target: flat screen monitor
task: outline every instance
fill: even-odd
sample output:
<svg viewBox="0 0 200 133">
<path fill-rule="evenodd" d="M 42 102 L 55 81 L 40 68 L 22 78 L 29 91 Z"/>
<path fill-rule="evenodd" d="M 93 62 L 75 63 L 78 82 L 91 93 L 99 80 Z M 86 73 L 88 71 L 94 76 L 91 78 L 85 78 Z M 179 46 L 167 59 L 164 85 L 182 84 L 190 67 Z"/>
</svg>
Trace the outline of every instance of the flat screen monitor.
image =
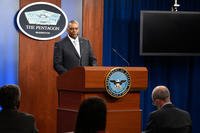
<svg viewBox="0 0 200 133">
<path fill-rule="evenodd" d="M 167 11 L 141 11 L 140 16 L 140 55 L 145 56 L 200 56 L 200 12 L 193 12 L 179 11 L 175 12 Z"/>
</svg>

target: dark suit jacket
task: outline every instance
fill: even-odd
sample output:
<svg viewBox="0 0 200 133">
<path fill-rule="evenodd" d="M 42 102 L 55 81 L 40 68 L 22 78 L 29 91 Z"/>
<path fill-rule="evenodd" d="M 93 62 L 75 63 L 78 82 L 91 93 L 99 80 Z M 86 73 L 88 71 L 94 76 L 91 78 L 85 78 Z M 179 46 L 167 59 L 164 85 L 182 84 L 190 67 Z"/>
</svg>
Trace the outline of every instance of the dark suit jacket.
<svg viewBox="0 0 200 133">
<path fill-rule="evenodd" d="M 81 57 L 79 57 L 79 56 L 71 41 L 68 36 L 66 37 L 60 41 L 55 43 L 54 50 L 54 68 L 57 72 L 57 73 L 61 74 L 67 71 L 72 68 L 80 66 L 96 66 L 97 64 L 96 58 L 95 58 L 91 48 L 89 40 L 87 40 L 83 38 L 79 37 L 79 40 Z"/>
<path fill-rule="evenodd" d="M 38 133 L 38 131 L 36 127 L 34 117 L 32 115 L 20 112 L 19 112 L 16 110 L 4 110 L 0 112 L 0 133 Z"/>
<path fill-rule="evenodd" d="M 167 104 L 162 107 L 162 108 L 151 113 L 147 125 L 145 132 L 146 133 L 191 133 L 192 127 L 192 122 L 189 113 L 183 110 L 177 108 L 172 104 Z"/>
</svg>

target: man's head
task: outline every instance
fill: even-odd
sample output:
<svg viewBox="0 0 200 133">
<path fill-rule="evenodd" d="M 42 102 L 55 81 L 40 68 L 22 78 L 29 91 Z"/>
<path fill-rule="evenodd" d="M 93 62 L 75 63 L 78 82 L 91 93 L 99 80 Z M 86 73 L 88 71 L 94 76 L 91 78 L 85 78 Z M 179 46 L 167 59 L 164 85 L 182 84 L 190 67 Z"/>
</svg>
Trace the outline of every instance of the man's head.
<svg viewBox="0 0 200 133">
<path fill-rule="evenodd" d="M 161 107 L 166 103 L 170 102 L 170 93 L 167 87 L 165 86 L 157 86 L 153 89 L 152 94 L 152 98 L 153 104 L 159 108 Z"/>
<path fill-rule="evenodd" d="M 0 104 L 3 109 L 18 109 L 19 107 L 21 94 L 20 89 L 17 85 L 5 85 L 1 87 L 0 90 Z"/>
<path fill-rule="evenodd" d="M 71 20 L 71 22 L 70 20 L 68 24 L 67 31 L 69 36 L 74 39 L 78 36 L 79 32 L 79 23 L 75 20 Z"/>
</svg>

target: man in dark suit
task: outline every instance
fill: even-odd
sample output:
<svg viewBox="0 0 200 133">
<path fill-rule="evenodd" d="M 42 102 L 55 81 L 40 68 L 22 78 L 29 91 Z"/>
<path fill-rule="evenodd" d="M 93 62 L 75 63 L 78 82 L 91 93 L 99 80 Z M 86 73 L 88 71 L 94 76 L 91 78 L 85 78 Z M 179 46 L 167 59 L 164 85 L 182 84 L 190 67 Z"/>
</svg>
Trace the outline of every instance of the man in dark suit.
<svg viewBox="0 0 200 133">
<path fill-rule="evenodd" d="M 175 107 L 171 102 L 170 97 L 170 93 L 167 87 L 165 86 L 158 86 L 154 88 L 152 92 L 152 97 L 153 103 L 156 107 L 157 105 L 158 110 L 154 111 L 155 112 L 150 113 L 149 120 L 147 124 L 147 126 L 145 130 L 145 133 L 191 133 L 192 131 L 192 123 L 191 118 L 188 112 L 185 111 Z"/>
<path fill-rule="evenodd" d="M 33 116 L 29 114 L 20 112 L 18 110 L 20 102 L 20 90 L 18 86 L 14 85 L 6 85 L 0 88 L 0 104 L 1 108 L 0 115 L 0 133 L 38 133 L 38 129 L 36 128 L 36 124 Z"/>
<path fill-rule="evenodd" d="M 78 37 L 79 29 L 79 24 L 77 21 L 73 20 L 68 23 L 67 31 L 69 35 L 60 41 L 55 43 L 54 50 L 54 69 L 58 72 L 56 73 L 61 74 L 75 67 L 80 66 L 96 66 L 97 64 L 97 62 L 92 50 L 89 40 L 87 40 L 81 37 Z"/>
</svg>

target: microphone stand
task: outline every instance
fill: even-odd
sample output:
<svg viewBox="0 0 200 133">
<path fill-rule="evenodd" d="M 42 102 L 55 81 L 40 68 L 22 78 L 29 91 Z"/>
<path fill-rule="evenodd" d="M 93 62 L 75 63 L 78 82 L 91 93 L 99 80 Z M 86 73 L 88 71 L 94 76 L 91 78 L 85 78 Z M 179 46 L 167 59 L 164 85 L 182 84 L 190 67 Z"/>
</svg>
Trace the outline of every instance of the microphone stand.
<svg viewBox="0 0 200 133">
<path fill-rule="evenodd" d="M 118 53 L 116 49 L 112 48 L 112 49 L 123 61 L 127 63 L 128 66 L 130 66 L 130 64 L 122 55 Z"/>
</svg>

